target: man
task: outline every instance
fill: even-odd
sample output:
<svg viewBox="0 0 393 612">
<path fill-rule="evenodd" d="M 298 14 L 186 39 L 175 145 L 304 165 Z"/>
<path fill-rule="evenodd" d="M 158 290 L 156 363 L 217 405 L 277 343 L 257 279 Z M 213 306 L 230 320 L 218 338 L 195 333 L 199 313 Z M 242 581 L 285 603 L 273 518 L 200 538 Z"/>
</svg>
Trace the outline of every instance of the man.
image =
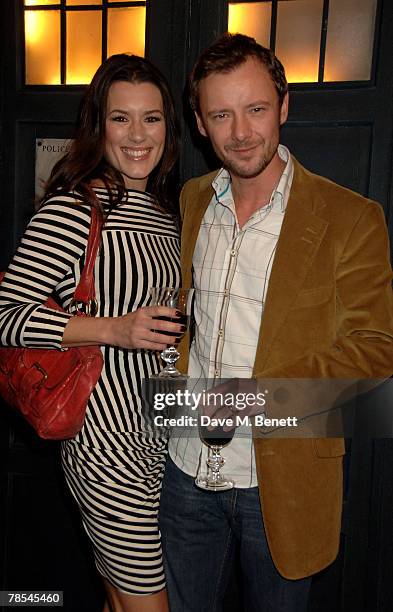
<svg viewBox="0 0 393 612">
<path fill-rule="evenodd" d="M 284 69 L 273 53 L 246 36 L 225 34 L 200 56 L 190 78 L 191 101 L 200 133 L 209 138 L 223 165 L 220 171 L 187 182 L 180 197 L 183 221 L 182 246 L 183 284 L 196 286 L 196 333 L 190 349 L 188 372 L 192 378 L 320 378 L 352 379 L 389 377 L 393 370 L 392 278 L 385 223 L 381 206 L 304 169 L 279 142 L 280 126 L 288 119 L 288 92 Z M 342 495 L 343 439 L 255 439 L 253 447 L 249 439 L 237 437 L 225 448 L 225 472 L 235 478 L 234 490 L 212 493 L 195 488 L 194 479 L 204 467 L 208 448 L 197 439 L 172 439 L 161 499 L 161 523 L 171 612 L 220 611 L 236 542 L 239 551 L 247 611 L 305 612 L 311 575 L 329 565 L 338 553 Z"/>
</svg>

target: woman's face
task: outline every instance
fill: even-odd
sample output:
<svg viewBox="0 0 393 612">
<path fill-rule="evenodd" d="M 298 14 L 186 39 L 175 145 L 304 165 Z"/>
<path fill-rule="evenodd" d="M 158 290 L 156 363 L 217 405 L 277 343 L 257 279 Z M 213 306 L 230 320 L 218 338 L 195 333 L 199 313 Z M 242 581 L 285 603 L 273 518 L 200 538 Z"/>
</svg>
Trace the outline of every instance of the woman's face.
<svg viewBox="0 0 393 612">
<path fill-rule="evenodd" d="M 110 86 L 108 94 L 106 117 L 105 148 L 105 157 L 110 164 L 122 173 L 127 188 L 144 191 L 150 174 L 160 161 L 164 150 L 166 130 L 162 96 L 160 91 L 153 83 L 132 83 L 124 81 L 117 81 Z"/>
</svg>

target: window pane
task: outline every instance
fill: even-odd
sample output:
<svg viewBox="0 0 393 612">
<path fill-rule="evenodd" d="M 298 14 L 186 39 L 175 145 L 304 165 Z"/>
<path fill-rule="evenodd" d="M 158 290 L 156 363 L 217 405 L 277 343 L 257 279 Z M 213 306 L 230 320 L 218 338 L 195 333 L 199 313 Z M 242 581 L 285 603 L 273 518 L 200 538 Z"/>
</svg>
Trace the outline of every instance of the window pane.
<svg viewBox="0 0 393 612">
<path fill-rule="evenodd" d="M 232 33 L 242 33 L 253 37 L 261 44 L 267 47 L 271 46 L 270 45 L 271 3 L 272 2 L 258 2 L 254 3 L 229 3 L 228 10 L 228 31 Z"/>
<path fill-rule="evenodd" d="M 116 8 L 108 10 L 108 37 L 107 52 L 108 56 L 119 53 L 132 53 L 140 56 L 144 56 L 145 48 L 145 7 L 132 7 L 130 8 Z"/>
<path fill-rule="evenodd" d="M 66 5 L 70 6 L 74 5 L 102 5 L 102 0 L 66 0 Z"/>
<path fill-rule="evenodd" d="M 25 0 L 25 6 L 47 5 L 58 5 L 60 4 L 60 0 Z"/>
<path fill-rule="evenodd" d="M 90 82 L 96 70 L 101 63 L 102 56 L 101 43 L 101 11 L 73 11 L 67 13 L 67 27 L 66 84 L 82 84 Z"/>
<path fill-rule="evenodd" d="M 285 68 L 288 82 L 318 82 L 319 55 L 322 19 L 323 0 L 292 0 L 291 2 L 285 1 L 278 1 L 276 53 Z"/>
<path fill-rule="evenodd" d="M 338 81 L 369 80 L 371 76 L 371 71 L 375 24 L 376 0 L 330 0 L 329 7 L 329 16 L 325 62 L 324 81 Z"/>
<path fill-rule="evenodd" d="M 26 73 L 26 84 L 32 85 L 37 84 L 60 84 L 61 80 L 60 71 L 60 11 L 56 10 L 44 11 L 25 11 L 25 51 Z"/>
</svg>

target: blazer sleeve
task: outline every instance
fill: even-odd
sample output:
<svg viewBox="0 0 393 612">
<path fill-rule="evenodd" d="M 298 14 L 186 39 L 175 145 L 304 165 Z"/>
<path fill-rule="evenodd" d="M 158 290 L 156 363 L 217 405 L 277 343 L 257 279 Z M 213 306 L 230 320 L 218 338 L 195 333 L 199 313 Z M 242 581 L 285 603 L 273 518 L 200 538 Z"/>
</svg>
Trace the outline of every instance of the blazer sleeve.
<svg viewBox="0 0 393 612">
<path fill-rule="evenodd" d="M 279 366 L 266 369 L 254 373 L 254 378 L 347 378 L 356 379 L 371 378 L 378 379 L 390 377 L 393 373 L 393 308 L 392 275 L 389 253 L 389 241 L 383 211 L 380 206 L 370 201 L 361 214 L 349 235 L 337 266 L 336 275 L 337 302 L 336 309 L 336 337 L 331 346 L 320 351 L 308 351 L 292 361 L 286 362 Z"/>
</svg>

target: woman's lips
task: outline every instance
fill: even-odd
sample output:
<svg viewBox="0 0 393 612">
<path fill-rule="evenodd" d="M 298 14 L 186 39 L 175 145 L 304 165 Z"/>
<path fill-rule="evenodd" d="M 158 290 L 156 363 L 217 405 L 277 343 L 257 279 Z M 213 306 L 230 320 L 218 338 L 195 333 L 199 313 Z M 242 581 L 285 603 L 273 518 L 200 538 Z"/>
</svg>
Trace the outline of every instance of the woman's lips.
<svg viewBox="0 0 393 612">
<path fill-rule="evenodd" d="M 134 149 L 127 147 L 121 147 L 122 152 L 130 159 L 134 161 L 139 161 L 143 160 L 147 158 L 152 148 Z"/>
</svg>

